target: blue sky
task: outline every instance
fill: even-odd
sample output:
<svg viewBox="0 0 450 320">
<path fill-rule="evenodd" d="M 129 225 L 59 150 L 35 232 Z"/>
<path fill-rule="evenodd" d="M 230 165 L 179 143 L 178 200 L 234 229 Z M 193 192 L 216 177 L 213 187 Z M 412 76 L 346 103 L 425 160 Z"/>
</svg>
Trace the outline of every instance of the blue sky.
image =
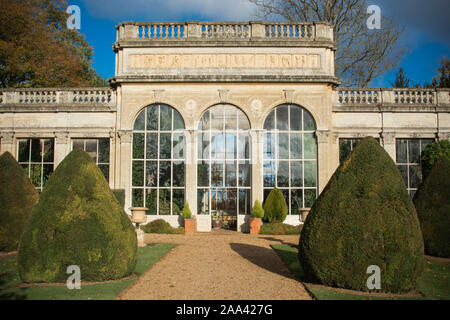
<svg viewBox="0 0 450 320">
<path fill-rule="evenodd" d="M 114 76 L 114 54 L 112 50 L 112 46 L 116 38 L 115 26 L 120 22 L 129 21 L 184 21 L 188 20 L 211 21 L 240 21 L 257 20 L 254 6 L 246 0 L 109 0 L 68 0 L 70 5 L 78 5 L 81 10 L 81 33 L 85 34 L 87 40 L 94 50 L 94 67 L 101 76 L 108 78 Z M 440 65 L 440 59 L 444 56 L 450 57 L 450 20 L 447 16 L 450 12 L 450 0 L 369 0 L 369 4 L 376 4 L 380 6 L 382 15 L 393 16 L 406 30 L 400 41 L 400 46 L 406 46 L 408 49 L 399 66 L 403 68 L 411 80 L 417 83 L 429 81 L 437 74 L 437 70 Z M 390 87 L 389 81 L 394 81 L 396 69 L 384 74 L 373 81 L 372 86 L 379 87 Z"/>
</svg>

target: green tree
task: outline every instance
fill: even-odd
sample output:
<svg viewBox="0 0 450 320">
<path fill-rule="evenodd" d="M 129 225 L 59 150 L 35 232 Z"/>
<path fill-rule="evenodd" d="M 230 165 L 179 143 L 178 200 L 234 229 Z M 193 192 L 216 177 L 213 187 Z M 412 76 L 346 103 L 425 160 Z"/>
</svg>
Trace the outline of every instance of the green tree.
<svg viewBox="0 0 450 320">
<path fill-rule="evenodd" d="M 393 18 L 389 18 L 383 15 L 381 30 L 368 30 L 367 25 L 368 14 L 367 9 L 369 4 L 367 0 L 248 0 L 257 5 L 259 17 L 266 18 L 280 18 L 292 22 L 303 22 L 324 21 L 335 25 L 335 39 L 337 44 L 336 59 L 336 75 L 342 79 L 342 84 L 346 86 L 356 86 L 365 87 L 374 79 L 386 71 L 395 67 L 404 53 L 406 48 L 398 48 L 397 43 L 403 31 L 395 22 Z"/>
<path fill-rule="evenodd" d="M 410 88 L 410 80 L 406 75 L 403 69 L 401 67 L 396 74 L 396 78 L 395 78 L 394 82 L 389 81 L 391 87 L 396 88 Z"/>
<path fill-rule="evenodd" d="M 68 15 L 65 11 L 68 5 L 65 0 L 1 0 L 0 8 L 0 87 L 37 87 L 106 86 L 106 81 L 100 77 L 92 67 L 92 59 L 93 51 L 82 34 L 75 30 L 69 30 L 66 26 Z"/>
<path fill-rule="evenodd" d="M 442 141 L 432 143 L 426 147 L 421 158 L 422 163 L 423 181 L 431 170 L 435 163 L 439 158 L 443 156 L 450 160 L 450 140 L 440 140 Z"/>
<path fill-rule="evenodd" d="M 251 213 L 253 218 L 263 218 L 264 216 L 264 210 L 261 205 L 259 201 L 257 199 L 255 202 Z"/>
<path fill-rule="evenodd" d="M 270 223 L 278 223 L 276 222 L 282 223 L 286 218 L 288 211 L 288 209 L 285 198 L 280 190 L 275 187 L 269 194 L 265 202 L 264 207 L 264 221 Z"/>
<path fill-rule="evenodd" d="M 309 277 L 317 279 L 325 285 L 363 291 L 369 291 L 366 284 L 368 277 L 367 268 L 373 264 L 381 268 L 381 290 L 385 292 L 407 292 L 415 288 L 424 267 L 424 247 L 422 235 L 416 211 L 404 185 L 403 179 L 393 160 L 374 138 L 365 138 L 352 152 L 338 168 L 313 206 L 302 229 L 299 244 L 299 260 L 305 272 Z"/>
</svg>

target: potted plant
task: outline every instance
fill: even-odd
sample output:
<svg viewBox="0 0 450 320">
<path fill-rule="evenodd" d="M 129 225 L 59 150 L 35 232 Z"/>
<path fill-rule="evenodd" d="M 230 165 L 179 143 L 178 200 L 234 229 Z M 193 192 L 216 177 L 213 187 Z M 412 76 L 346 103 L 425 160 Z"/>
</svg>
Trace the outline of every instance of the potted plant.
<svg viewBox="0 0 450 320">
<path fill-rule="evenodd" d="M 195 233 L 196 226 L 195 223 L 195 218 L 192 218 L 192 214 L 190 209 L 189 206 L 188 202 L 186 202 L 184 208 L 183 207 L 182 213 L 184 220 L 185 234 L 187 234 L 191 235 Z"/>
<path fill-rule="evenodd" d="M 252 210 L 252 216 L 250 219 L 250 234 L 259 234 L 260 230 L 261 222 L 261 220 L 264 216 L 264 211 L 259 201 L 257 199 L 254 204 L 254 206 Z"/>
<path fill-rule="evenodd" d="M 213 212 L 212 215 L 212 227 L 215 229 L 217 229 L 221 227 L 221 221 L 219 216 L 217 212 Z"/>
</svg>

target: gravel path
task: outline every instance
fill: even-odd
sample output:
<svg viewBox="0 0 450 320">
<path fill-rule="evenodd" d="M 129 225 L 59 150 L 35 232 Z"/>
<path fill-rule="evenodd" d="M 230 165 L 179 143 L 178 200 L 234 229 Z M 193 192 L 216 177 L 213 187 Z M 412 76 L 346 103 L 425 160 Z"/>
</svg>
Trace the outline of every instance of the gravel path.
<svg viewBox="0 0 450 320">
<path fill-rule="evenodd" d="M 269 246 L 278 242 L 298 244 L 298 236 L 251 235 L 222 230 L 206 233 L 198 233 L 192 236 L 178 235 L 163 235 L 149 234 L 145 235 L 145 243 L 175 243 L 179 245 L 153 266 L 132 285 L 120 295 L 117 299 L 132 299 L 137 300 L 152 299 L 170 300 L 174 299 L 197 300 L 229 300 L 233 299 L 242 300 L 288 300 L 311 299 L 302 284 L 296 280 L 276 253 Z"/>
</svg>

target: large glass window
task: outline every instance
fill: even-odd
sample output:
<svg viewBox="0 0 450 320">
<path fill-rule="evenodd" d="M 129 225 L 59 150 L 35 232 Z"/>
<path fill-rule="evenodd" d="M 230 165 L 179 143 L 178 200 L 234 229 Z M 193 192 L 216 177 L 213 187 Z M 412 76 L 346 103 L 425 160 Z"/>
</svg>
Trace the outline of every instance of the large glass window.
<svg viewBox="0 0 450 320">
<path fill-rule="evenodd" d="M 20 165 L 24 168 L 26 173 L 31 180 L 33 184 L 39 192 L 42 192 L 44 186 L 50 175 L 54 169 L 54 139 L 18 139 L 18 156 L 17 158 Z"/>
<path fill-rule="evenodd" d="M 197 139 L 198 199 L 198 210 L 200 214 L 211 214 L 226 221 L 231 228 L 235 227 L 237 214 L 246 215 L 250 214 L 251 202 L 251 158 L 250 124 L 245 114 L 235 106 L 221 104 L 210 108 L 203 115 L 199 123 Z"/>
<path fill-rule="evenodd" d="M 82 149 L 90 155 L 93 160 L 97 165 L 102 172 L 108 182 L 109 182 L 109 170 L 110 148 L 110 139 L 73 139 L 73 149 L 78 148 Z"/>
<path fill-rule="evenodd" d="M 313 118 L 309 112 L 299 106 L 293 105 L 281 105 L 270 112 L 265 121 L 264 126 L 265 131 L 263 155 L 264 161 L 263 175 L 264 185 L 264 202 L 271 191 L 275 186 L 284 194 L 289 210 L 289 214 L 296 215 L 300 214 L 300 208 L 311 208 L 317 196 L 317 143 L 315 135 L 316 126 Z"/>
<path fill-rule="evenodd" d="M 339 141 L 339 160 L 341 164 L 348 156 L 353 150 L 362 140 L 362 138 L 340 138 Z M 378 138 L 375 139 L 379 142 L 381 140 Z"/>
<path fill-rule="evenodd" d="M 185 196 L 185 164 L 184 159 L 185 155 L 184 122 L 179 112 L 167 105 L 161 104 L 154 104 L 141 111 L 135 121 L 133 133 L 132 164 L 132 206 L 148 208 L 147 214 L 154 215 L 178 215 L 184 206 Z"/>
<path fill-rule="evenodd" d="M 399 169 L 402 174 L 406 186 L 411 198 L 414 196 L 422 181 L 421 157 L 423 152 L 428 145 L 434 142 L 434 139 L 396 139 L 396 162 Z"/>
</svg>

